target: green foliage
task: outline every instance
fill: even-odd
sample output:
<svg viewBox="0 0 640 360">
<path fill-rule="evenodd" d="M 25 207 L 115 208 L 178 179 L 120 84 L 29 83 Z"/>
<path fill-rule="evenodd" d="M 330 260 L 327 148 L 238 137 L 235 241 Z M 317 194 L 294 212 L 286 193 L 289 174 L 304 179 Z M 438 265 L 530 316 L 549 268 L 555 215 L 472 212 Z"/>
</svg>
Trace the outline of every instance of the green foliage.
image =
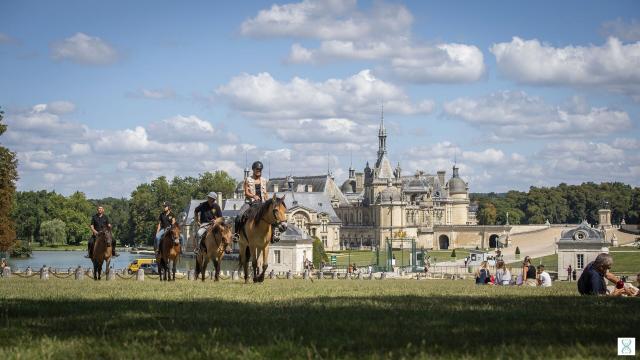
<svg viewBox="0 0 640 360">
<path fill-rule="evenodd" d="M 40 239 L 42 245 L 51 245 L 55 244 L 60 245 L 65 243 L 67 238 L 66 233 L 66 229 L 65 224 L 62 220 L 58 219 L 44 221 L 41 225 L 40 230 Z"/>
<path fill-rule="evenodd" d="M 451 253 L 451 257 L 455 258 L 456 256 L 456 251 L 454 248 Z"/>
<path fill-rule="evenodd" d="M 16 241 L 15 224 L 11 216 L 15 195 L 16 186 L 15 185 L 18 178 L 16 154 L 3 146 L 0 146 L 0 251 L 6 251 L 12 247 Z M 4 113 L 0 107 L 0 136 L 6 131 L 7 125 L 3 124 Z"/>
<path fill-rule="evenodd" d="M 24 242 L 18 241 L 11 250 L 10 255 L 12 257 L 16 258 L 20 258 L 31 257 L 32 253 L 32 249 L 28 244 Z"/>
<path fill-rule="evenodd" d="M 521 253 L 519 248 L 517 245 L 515 252 L 516 255 L 520 255 Z"/>
<path fill-rule="evenodd" d="M 321 263 L 324 262 L 326 263 L 330 261 L 325 251 L 324 246 L 322 242 L 319 238 L 315 237 L 314 236 L 313 245 L 313 263 L 316 268 L 320 268 Z"/>
<path fill-rule="evenodd" d="M 165 177 L 160 177 L 154 180 L 149 184 L 140 184 L 132 193 L 129 205 L 129 217 L 130 221 L 129 228 L 130 237 L 135 244 L 152 244 L 161 208 L 161 204 L 165 201 L 169 201 L 172 205 L 172 210 L 177 217 L 181 212 L 185 211 L 191 199 L 206 199 L 206 195 L 211 191 L 222 192 L 225 198 L 231 197 L 236 187 L 236 181 L 223 171 L 217 171 L 213 173 L 207 172 L 197 178 L 189 177 L 182 178 L 176 177 L 169 183 Z"/>
<path fill-rule="evenodd" d="M 477 218 L 480 224 L 506 224 L 506 213 L 509 212 L 509 224 L 543 224 L 547 219 L 552 223 L 579 223 L 585 219 L 595 225 L 598 221 L 597 211 L 604 207 L 605 200 L 612 211 L 612 223 L 619 224 L 624 218 L 627 223 L 638 223 L 640 219 L 640 188 L 636 188 L 620 183 L 584 183 L 580 185 L 569 185 L 562 183 L 555 187 L 546 188 L 531 187 L 528 192 L 510 191 L 505 194 L 471 194 L 471 200 L 479 203 Z"/>
</svg>

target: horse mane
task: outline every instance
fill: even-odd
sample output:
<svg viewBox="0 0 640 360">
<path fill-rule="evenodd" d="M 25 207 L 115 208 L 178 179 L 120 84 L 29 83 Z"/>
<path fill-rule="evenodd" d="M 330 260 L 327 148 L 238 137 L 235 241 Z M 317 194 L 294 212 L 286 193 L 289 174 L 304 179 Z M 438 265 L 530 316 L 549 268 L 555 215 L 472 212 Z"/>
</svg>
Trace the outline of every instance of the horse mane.
<svg viewBox="0 0 640 360">
<path fill-rule="evenodd" d="M 246 217 L 247 221 L 253 221 L 256 226 L 259 222 L 261 218 L 262 219 L 270 207 L 272 205 L 277 206 L 281 204 L 286 207 L 285 203 L 284 203 L 283 199 L 275 197 L 275 203 L 273 197 L 264 202 L 260 206 L 252 207 L 247 210 Z"/>
</svg>

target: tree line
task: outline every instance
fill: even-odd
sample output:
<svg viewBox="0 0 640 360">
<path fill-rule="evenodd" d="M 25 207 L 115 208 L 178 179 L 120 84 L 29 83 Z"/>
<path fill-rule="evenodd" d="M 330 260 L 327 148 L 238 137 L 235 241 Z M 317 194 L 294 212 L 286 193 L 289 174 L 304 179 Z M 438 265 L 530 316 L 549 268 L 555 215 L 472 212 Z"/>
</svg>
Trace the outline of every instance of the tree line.
<svg viewBox="0 0 640 360">
<path fill-rule="evenodd" d="M 152 244 L 162 203 L 168 200 L 172 205 L 172 209 L 176 217 L 185 210 L 191 199 L 205 199 L 207 194 L 212 191 L 222 193 L 225 198 L 232 195 L 236 186 L 236 181 L 223 171 L 201 173 L 198 177 L 174 177 L 170 182 L 163 176 L 148 183 L 140 184 L 131 194 L 130 199 L 118 198 L 89 199 L 80 191 L 66 197 L 53 191 L 25 191 L 17 192 L 13 204 L 11 218 L 15 223 L 15 237 L 23 242 L 45 245 L 77 245 L 90 238 L 90 217 L 96 213 L 97 206 L 103 206 L 112 226 L 113 236 L 123 245 L 138 246 L 144 244 Z"/>
<path fill-rule="evenodd" d="M 528 192 L 512 191 L 505 193 L 471 194 L 471 201 L 478 203 L 477 219 L 479 224 L 485 225 L 502 224 L 506 223 L 508 213 L 509 224 L 544 224 L 547 220 L 551 223 L 579 223 L 585 220 L 592 224 L 598 223 L 598 210 L 606 207 L 612 211 L 611 219 L 613 224 L 620 224 L 623 219 L 630 224 L 637 224 L 640 219 L 640 188 L 618 182 L 597 184 L 589 182 L 578 185 L 569 185 L 562 183 L 555 187 L 531 187 Z"/>
</svg>

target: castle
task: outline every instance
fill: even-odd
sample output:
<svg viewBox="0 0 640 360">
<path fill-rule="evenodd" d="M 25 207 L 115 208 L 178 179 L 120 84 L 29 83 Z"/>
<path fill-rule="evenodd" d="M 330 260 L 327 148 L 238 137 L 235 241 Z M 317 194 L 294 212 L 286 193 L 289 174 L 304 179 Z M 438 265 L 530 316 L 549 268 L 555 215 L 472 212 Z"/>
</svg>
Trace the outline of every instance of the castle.
<svg viewBox="0 0 640 360">
<path fill-rule="evenodd" d="M 387 134 L 382 116 L 378 133 L 378 146 L 377 159 L 373 168 L 367 163 L 363 172 L 357 172 L 350 166 L 347 180 L 339 187 L 331 174 L 312 176 L 277 178 L 269 179 L 267 192 L 288 196 L 288 222 L 296 225 L 310 235 L 320 238 L 327 250 L 338 250 L 346 248 L 359 248 L 383 245 L 386 239 L 401 237 L 415 239 L 418 246 L 426 248 L 449 248 L 449 236 L 436 237 L 436 227 L 459 225 L 476 225 L 475 209 L 470 208 L 468 185 L 459 175 L 459 169 L 454 165 L 451 179 L 445 181 L 446 171 L 438 171 L 436 176 L 420 171 L 408 176 L 402 176 L 400 164 L 393 168 L 387 154 L 386 142 Z M 243 195 L 242 181 L 236 190 L 235 198 L 224 209 L 239 208 Z M 245 177 L 249 175 L 249 170 L 245 169 Z"/>
</svg>

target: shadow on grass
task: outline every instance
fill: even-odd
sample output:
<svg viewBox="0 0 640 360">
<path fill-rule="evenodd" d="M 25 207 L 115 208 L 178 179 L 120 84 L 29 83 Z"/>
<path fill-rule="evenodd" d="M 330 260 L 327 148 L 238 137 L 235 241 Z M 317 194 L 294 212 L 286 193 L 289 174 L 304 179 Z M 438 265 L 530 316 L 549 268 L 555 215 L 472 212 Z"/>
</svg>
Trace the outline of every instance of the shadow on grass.
<svg viewBox="0 0 640 360">
<path fill-rule="evenodd" d="M 319 297 L 303 301 L 251 303 L 222 300 L 209 301 L 141 300 L 44 300 L 10 299 L 0 306 L 0 337 L 14 341 L 0 345 L 0 349 L 7 351 L 12 346 L 29 346 L 32 342 L 45 336 L 60 342 L 70 341 L 89 352 L 92 347 L 106 344 L 116 351 L 131 345 L 140 351 L 182 357 L 215 347 L 214 354 L 225 350 L 228 357 L 251 357 L 244 355 L 252 354 L 256 357 L 390 357 L 423 355 L 453 357 L 467 355 L 484 357 L 526 354 L 534 357 L 584 354 L 606 356 L 615 353 L 617 337 L 638 335 L 640 301 L 636 299 L 620 299 L 555 296 L 530 298 L 506 296 L 497 298 L 461 296 L 377 296 L 373 297 Z"/>
</svg>

